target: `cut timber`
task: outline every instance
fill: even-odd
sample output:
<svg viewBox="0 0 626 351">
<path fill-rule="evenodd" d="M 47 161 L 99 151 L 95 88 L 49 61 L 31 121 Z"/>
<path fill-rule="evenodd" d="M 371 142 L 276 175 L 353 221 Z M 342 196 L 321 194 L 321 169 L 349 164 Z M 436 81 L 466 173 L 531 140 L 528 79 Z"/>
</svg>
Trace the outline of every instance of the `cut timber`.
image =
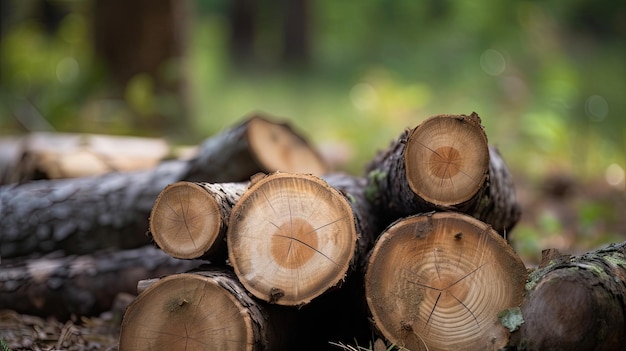
<svg viewBox="0 0 626 351">
<path fill-rule="evenodd" d="M 578 256 L 560 255 L 554 251 L 542 264 L 543 266 L 531 273 L 526 286 L 527 294 L 521 307 L 523 322 L 518 331 L 512 332 L 511 345 L 520 351 L 547 350 L 578 350 L 582 351 L 617 350 L 625 350 L 626 330 L 626 243 L 616 244 Z"/>
<path fill-rule="evenodd" d="M 154 240 L 163 251 L 176 258 L 187 259 L 199 258 L 212 259 L 224 257 L 228 254 L 225 245 L 225 234 L 231 209 L 247 188 L 247 183 L 197 183 L 182 181 L 167 186 L 159 195 L 153 207 L 150 217 L 150 232 Z"/>
<path fill-rule="evenodd" d="M 92 316 L 110 310 L 117 295 L 122 292 L 134 294 L 137 281 L 151 277 L 183 272 L 198 266 L 198 262 L 173 259 L 150 244 L 141 248 L 117 251 L 106 250 L 79 256 L 60 256 L 55 253 L 36 258 L 3 260 L 0 272 L 0 309 L 12 309 L 20 313 L 55 317 L 61 320 L 68 319 L 71 315 L 82 316 Z"/>
<path fill-rule="evenodd" d="M 230 262 L 243 285 L 256 297 L 269 302 L 284 305 L 302 305 L 334 286 L 344 279 L 354 257 L 357 238 L 354 216 L 350 204 L 342 194 L 320 178 L 311 175 L 275 173 L 260 179 L 253 179 L 250 188 L 240 199 L 232 210 L 226 237 Z"/>
<path fill-rule="evenodd" d="M 437 115 L 426 120 L 412 130 L 408 130 L 384 152 L 379 154 L 366 168 L 370 185 L 370 198 L 378 207 L 387 212 L 390 221 L 410 215 L 436 210 L 454 210 L 472 215 L 491 225 L 500 233 L 509 232 L 519 219 L 520 211 L 515 195 L 514 186 L 507 168 L 499 154 L 493 147 L 489 147 L 487 138 L 478 115 L 474 113 L 470 115 Z"/>
<path fill-rule="evenodd" d="M 108 135 L 36 132 L 21 137 L 18 143 L 19 147 L 19 162 L 15 163 L 11 169 L 6 170 L 7 174 L 3 184 L 22 182 L 35 179 L 48 179 L 73 178 L 98 175 L 118 171 L 133 171 L 153 168 L 171 153 L 170 146 L 164 139 Z"/>
<path fill-rule="evenodd" d="M 86 177 L 71 179 L 43 180 L 22 184 L 0 186 L 0 207 L 2 218 L 0 222 L 0 255 L 4 258 L 26 255 L 35 252 L 45 253 L 61 249 L 70 254 L 81 254 L 108 247 L 131 248 L 146 244 L 150 240 L 145 236 L 149 214 L 158 195 L 167 185 L 183 180 L 214 182 L 245 181 L 258 172 L 277 169 L 305 171 L 306 164 L 297 162 L 304 159 L 310 164 L 306 172 L 313 173 L 325 171 L 321 161 L 317 161 L 315 151 L 310 148 L 284 124 L 275 123 L 259 116 L 254 116 L 243 123 L 208 139 L 200 145 L 197 154 L 190 160 L 173 160 L 163 162 L 153 169 L 133 172 L 116 172 L 94 177 Z"/>
<path fill-rule="evenodd" d="M 404 218 L 391 225 L 381 236 L 372 251 L 367 270 L 365 286 L 367 302 L 373 317 L 374 326 L 390 341 L 396 345 L 413 350 L 498 350 L 508 342 L 508 331 L 499 324 L 498 315 L 501 311 L 518 306 L 522 301 L 526 276 L 525 266 L 513 249 L 492 229 L 481 221 L 461 213 L 445 212 Z"/>
<path fill-rule="evenodd" d="M 221 138 L 212 141 L 220 148 L 220 153 L 215 153 L 199 155 L 198 160 L 190 170 L 190 176 L 185 180 L 209 182 L 236 182 L 247 181 L 251 175 L 260 172 L 267 173 L 277 171 L 297 173 L 309 173 L 317 175 L 328 173 L 328 167 L 316 150 L 311 147 L 305 139 L 286 123 L 276 123 L 258 114 L 251 117 L 239 126 L 232 129 L 227 133 L 223 133 Z"/>
<path fill-rule="evenodd" d="M 278 339 L 274 336 L 268 315 L 262 306 L 249 296 L 233 274 L 228 271 L 212 271 L 176 274 L 162 278 L 142 292 L 127 309 L 122 322 L 120 340 L 120 351 L 131 350 L 183 350 L 187 351 L 200 350 L 231 350 L 235 351 L 246 350 L 252 351 L 282 349 L 276 344 Z M 289 332 L 282 329 L 283 334 Z"/>
</svg>

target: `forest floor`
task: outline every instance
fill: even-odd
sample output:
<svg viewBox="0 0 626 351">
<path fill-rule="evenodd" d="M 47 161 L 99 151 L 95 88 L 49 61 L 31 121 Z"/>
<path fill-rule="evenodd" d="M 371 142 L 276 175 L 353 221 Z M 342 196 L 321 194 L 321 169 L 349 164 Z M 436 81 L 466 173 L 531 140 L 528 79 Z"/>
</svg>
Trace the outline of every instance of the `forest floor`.
<svg viewBox="0 0 626 351">
<path fill-rule="evenodd" d="M 547 178 L 535 186 L 524 180 L 516 179 L 516 187 L 519 200 L 523 207 L 523 217 L 508 238 L 528 266 L 533 267 L 538 263 L 543 249 L 555 248 L 564 253 L 577 254 L 613 243 L 626 241 L 626 197 L 623 190 L 617 190 L 608 186 L 603 180 L 583 184 L 564 176 L 560 175 Z M 0 311 L 0 339 L 6 343 L 6 347 L 0 344 L 0 351 L 13 350 L 78 350 L 82 351 L 101 350 L 105 351 L 118 350 L 118 341 L 123 310 L 118 309 L 93 317 L 74 318 L 68 322 L 22 314 L 10 310 Z"/>
</svg>

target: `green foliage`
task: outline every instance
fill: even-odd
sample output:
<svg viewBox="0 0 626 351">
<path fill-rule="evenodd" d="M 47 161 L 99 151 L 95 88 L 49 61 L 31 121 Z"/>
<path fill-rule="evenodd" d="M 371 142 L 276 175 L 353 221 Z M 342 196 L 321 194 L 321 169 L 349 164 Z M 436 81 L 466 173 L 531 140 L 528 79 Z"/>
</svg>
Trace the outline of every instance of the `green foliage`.
<svg viewBox="0 0 626 351">
<path fill-rule="evenodd" d="M 0 351 L 11 351 L 11 350 L 5 342 L 1 339 L 0 340 Z"/>
</svg>

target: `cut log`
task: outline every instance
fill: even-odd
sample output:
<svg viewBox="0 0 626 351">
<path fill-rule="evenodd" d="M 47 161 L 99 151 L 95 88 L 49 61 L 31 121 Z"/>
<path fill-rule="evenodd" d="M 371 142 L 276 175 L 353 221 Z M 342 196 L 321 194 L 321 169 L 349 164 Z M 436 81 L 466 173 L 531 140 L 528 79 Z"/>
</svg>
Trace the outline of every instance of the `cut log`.
<svg viewBox="0 0 626 351">
<path fill-rule="evenodd" d="M 354 251 L 362 245 L 357 245 L 356 215 L 346 196 L 323 180 L 312 175 L 275 173 L 260 179 L 253 179 L 250 187 L 233 208 L 226 236 L 230 262 L 243 285 L 256 297 L 269 302 L 284 305 L 302 305 L 340 283 L 349 271 L 354 269 L 359 255 Z M 363 221 L 374 214 L 358 214 Z M 363 238 L 373 234 L 362 233 Z"/>
<path fill-rule="evenodd" d="M 201 258 L 216 261 L 227 256 L 227 250 L 225 244 L 225 234 L 231 209 L 247 188 L 247 183 L 197 183 L 181 181 L 167 186 L 159 195 L 155 203 L 150 216 L 150 233 L 155 242 L 163 251 L 176 258 L 186 259 Z"/>
<path fill-rule="evenodd" d="M 540 268 L 531 273 L 526 286 L 527 294 L 521 306 L 523 322 L 517 331 L 512 333 L 511 346 L 520 351 L 545 350 L 625 350 L 626 330 L 626 242 L 576 256 L 559 255 L 552 251 L 552 257 L 547 257 Z"/>
<path fill-rule="evenodd" d="M 138 249 L 118 251 L 105 250 L 88 255 L 76 256 L 60 256 L 55 253 L 35 259 L 23 259 L 3 260 L 0 272 L 0 309 L 12 309 L 20 313 L 45 316 L 54 316 L 61 320 L 67 320 L 71 315 L 84 316 L 91 316 L 110 310 L 116 295 L 123 292 L 135 294 L 135 288 L 138 280 L 169 274 L 183 272 L 198 266 L 198 262 L 173 259 L 154 247 L 149 245 Z"/>
<path fill-rule="evenodd" d="M 50 179 L 73 178 L 99 175 L 116 171 L 133 171 L 153 168 L 171 154 L 170 147 L 164 139 L 123 136 L 83 134 L 36 132 L 21 137 L 18 143 L 17 156 L 19 160 L 8 170 L 4 179 L 0 178 L 2 184 L 19 183 L 36 179 Z"/>
<path fill-rule="evenodd" d="M 413 350 L 497 350 L 507 345 L 509 333 L 499 322 L 498 315 L 501 311 L 519 306 L 522 301 L 527 273 L 523 262 L 508 244 L 491 227 L 480 221 L 464 214 L 452 212 L 441 212 L 432 214 L 412 216 L 399 220 L 386 229 L 377 242 L 369 260 L 365 281 L 367 303 L 371 312 L 374 326 L 393 344 Z"/>
<path fill-rule="evenodd" d="M 146 244 L 149 240 L 145 234 L 151 209 L 158 195 L 167 185 L 182 180 L 207 181 L 213 182 L 246 180 L 257 172 L 277 169 L 321 173 L 325 172 L 324 164 L 302 139 L 283 124 L 274 123 L 257 115 L 241 124 L 207 140 L 200 147 L 197 155 L 188 161 L 174 160 L 160 163 L 156 168 L 147 171 L 109 173 L 102 176 L 55 180 L 43 180 L 30 183 L 0 187 L 0 207 L 2 218 L 0 222 L 0 257 L 14 257 L 36 252 L 44 253 L 61 249 L 69 253 L 81 254 L 108 247 L 131 248 Z"/>
<path fill-rule="evenodd" d="M 276 350 L 285 349 L 285 343 L 289 335 L 289 329 L 284 327 L 283 321 L 273 317 L 261 304 L 250 297 L 232 273 L 224 270 L 212 270 L 210 271 L 177 274 L 165 277 L 157 281 L 140 294 L 127 309 L 121 325 L 120 350 L 237 350 Z M 279 322 L 282 328 L 273 327 L 272 322 Z"/>
<path fill-rule="evenodd" d="M 387 213 L 388 222 L 407 216 L 435 210 L 451 210 L 470 214 L 489 224 L 502 234 L 512 229 L 519 219 L 520 209 L 516 199 L 514 186 L 509 171 L 496 149 L 488 145 L 488 141 L 479 117 L 475 112 L 470 115 L 440 115 L 429 118 L 413 129 L 405 131 L 388 149 L 378 155 L 366 168 L 369 182 L 369 197 L 383 212 Z"/>
</svg>

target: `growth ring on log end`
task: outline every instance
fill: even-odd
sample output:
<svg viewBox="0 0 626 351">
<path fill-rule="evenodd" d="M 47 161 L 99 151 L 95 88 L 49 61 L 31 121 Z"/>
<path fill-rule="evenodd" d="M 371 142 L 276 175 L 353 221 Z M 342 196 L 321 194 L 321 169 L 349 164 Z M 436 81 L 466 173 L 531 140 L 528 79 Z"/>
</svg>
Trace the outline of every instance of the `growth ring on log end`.
<svg viewBox="0 0 626 351">
<path fill-rule="evenodd" d="M 225 277 L 211 277 L 198 274 L 183 273 L 166 277 L 155 283 L 136 298 L 126 310 L 122 324 L 120 338 L 120 350 L 159 350 L 230 350 L 234 351 L 245 350 L 249 351 L 266 349 L 260 345 L 262 331 L 256 323 L 263 318 L 257 318 L 256 303 L 244 292 L 243 287 L 237 288 L 236 280 Z"/>
<path fill-rule="evenodd" d="M 295 173 L 309 173 L 318 175 L 322 175 L 328 172 L 328 167 L 321 157 L 298 133 L 294 132 L 289 125 L 270 122 L 262 117 L 257 116 L 249 120 L 249 130 L 247 134 L 248 142 L 258 163 L 264 167 L 267 171 L 279 171 Z"/>
<path fill-rule="evenodd" d="M 365 287 L 367 302 L 377 329 L 392 343 L 413 350 L 494 350 L 505 346 L 510 333 L 499 323 L 498 314 L 510 308 L 518 307 L 522 301 L 527 273 L 523 262 L 508 244 L 490 227 L 477 219 L 460 213 L 445 212 L 428 215 L 407 217 L 394 223 L 382 234 L 374 248 L 367 267 Z"/>
<path fill-rule="evenodd" d="M 159 195 L 151 212 L 150 219 L 150 230 L 157 245 L 165 252 L 177 258 L 191 259 L 200 257 L 212 247 L 219 234 L 223 219 L 220 208 L 215 199 L 198 184 L 190 182 L 177 182 L 166 187 Z"/>
<path fill-rule="evenodd" d="M 413 129 L 407 139 L 405 155 L 405 164 L 407 180 L 412 191 L 424 200 L 437 205 L 452 206 L 462 203 L 472 198 L 481 188 L 488 175 L 489 169 L 489 154 L 487 137 L 480 123 L 480 118 L 475 113 L 469 116 L 463 115 L 440 115 L 429 118 Z"/>
<path fill-rule="evenodd" d="M 355 253 L 356 237 L 355 222 L 351 206 L 343 195 L 319 178 L 311 175 L 275 173 L 254 182 L 232 209 L 226 237 L 230 262 L 243 285 L 256 297 L 269 302 L 284 305 L 299 305 L 307 303 L 341 281 L 347 273 Z"/>
</svg>

